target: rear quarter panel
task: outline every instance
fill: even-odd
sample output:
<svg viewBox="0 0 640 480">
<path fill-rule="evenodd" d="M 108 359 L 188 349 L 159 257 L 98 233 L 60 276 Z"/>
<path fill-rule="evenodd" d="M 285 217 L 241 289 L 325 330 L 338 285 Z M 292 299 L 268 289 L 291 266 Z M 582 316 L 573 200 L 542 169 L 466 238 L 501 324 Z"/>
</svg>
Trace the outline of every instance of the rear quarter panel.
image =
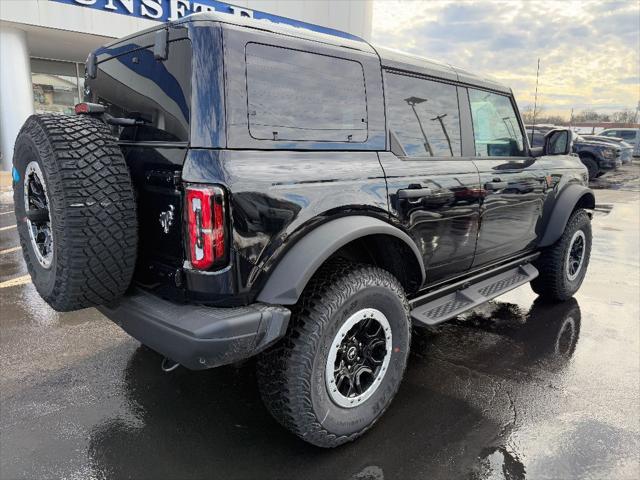
<svg viewBox="0 0 640 480">
<path fill-rule="evenodd" d="M 235 150 L 191 150 L 187 156 L 182 177 L 185 182 L 218 183 L 228 191 L 231 215 L 232 249 L 238 273 L 239 290 L 247 291 L 257 289 L 285 252 L 299 238 L 326 220 L 355 213 L 369 215 L 388 221 L 386 182 L 376 152 L 316 152 Z"/>
</svg>

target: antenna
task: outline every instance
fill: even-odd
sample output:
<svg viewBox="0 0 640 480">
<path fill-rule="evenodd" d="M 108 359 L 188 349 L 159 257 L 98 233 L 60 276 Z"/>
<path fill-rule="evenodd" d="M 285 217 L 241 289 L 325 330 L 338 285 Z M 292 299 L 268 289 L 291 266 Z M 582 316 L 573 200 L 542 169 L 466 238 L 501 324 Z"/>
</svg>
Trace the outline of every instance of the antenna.
<svg viewBox="0 0 640 480">
<path fill-rule="evenodd" d="M 535 128 L 537 109 L 538 84 L 539 76 L 540 62 L 540 58 L 538 57 L 537 65 L 536 82 L 534 101 L 534 106 L 532 123 L 533 123 L 532 127 L 531 142 L 533 145 L 533 140 L 535 132 Z"/>
</svg>

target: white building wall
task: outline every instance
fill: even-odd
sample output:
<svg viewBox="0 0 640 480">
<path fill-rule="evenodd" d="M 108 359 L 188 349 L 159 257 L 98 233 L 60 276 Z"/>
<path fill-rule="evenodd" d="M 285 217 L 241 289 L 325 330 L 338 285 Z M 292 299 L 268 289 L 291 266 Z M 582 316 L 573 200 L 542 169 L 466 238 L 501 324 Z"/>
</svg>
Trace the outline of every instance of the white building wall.
<svg viewBox="0 0 640 480">
<path fill-rule="evenodd" d="M 1 161 L 0 170 L 10 169 L 13 142 L 16 134 L 26 117 L 33 112 L 33 97 L 31 91 L 31 74 L 28 61 L 24 69 L 24 58 L 33 57 L 79 62 L 83 62 L 90 51 L 114 38 L 125 36 L 156 25 L 157 21 L 80 6 L 84 3 L 95 3 L 97 0 L 74 0 L 77 4 L 71 5 L 48 0 L 0 0 L 0 37 L 2 56 L 0 60 L 0 76 L 3 80 L 0 86 L 0 149 Z M 371 38 L 372 10 L 372 0 L 235 0 L 227 3 L 243 8 L 265 12 L 347 32 L 367 39 Z M 132 0 L 111 0 L 112 4 L 124 12 L 124 6 Z M 169 0 L 173 2 L 193 3 L 198 0 Z M 21 38 L 18 49 L 13 48 L 17 38 Z"/>
<path fill-rule="evenodd" d="M 12 158 L 15 139 L 23 123 L 33 112 L 33 96 L 30 71 L 30 61 L 25 32 L 22 30 L 0 26 L 0 163 L 0 170 L 8 170 Z"/>
</svg>

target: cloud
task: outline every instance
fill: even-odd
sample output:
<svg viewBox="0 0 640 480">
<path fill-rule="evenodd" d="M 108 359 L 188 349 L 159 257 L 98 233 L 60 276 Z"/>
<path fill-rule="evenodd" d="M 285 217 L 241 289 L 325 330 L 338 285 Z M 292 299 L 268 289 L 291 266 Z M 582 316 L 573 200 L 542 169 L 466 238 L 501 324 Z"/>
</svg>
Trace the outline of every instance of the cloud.
<svg viewBox="0 0 640 480">
<path fill-rule="evenodd" d="M 539 98 L 547 112 L 568 115 L 571 108 L 591 108 L 605 110 L 635 107 L 640 98 L 640 4 L 635 0 L 619 1 L 586 0 L 548 1 L 509 0 L 457 1 L 441 0 L 425 2 L 392 0 L 374 0 L 373 43 L 457 65 L 477 73 L 491 76 L 512 87 L 521 106 L 533 103 L 537 58 L 541 59 Z"/>
</svg>

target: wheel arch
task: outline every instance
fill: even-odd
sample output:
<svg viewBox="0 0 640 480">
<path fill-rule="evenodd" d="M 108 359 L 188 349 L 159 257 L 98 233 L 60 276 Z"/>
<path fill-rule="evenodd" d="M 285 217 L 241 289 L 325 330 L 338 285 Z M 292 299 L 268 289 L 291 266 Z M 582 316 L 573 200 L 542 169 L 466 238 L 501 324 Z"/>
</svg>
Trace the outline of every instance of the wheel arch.
<svg viewBox="0 0 640 480">
<path fill-rule="evenodd" d="M 288 305 L 295 304 L 312 276 L 326 262 L 337 255 L 343 255 L 350 259 L 374 264 L 386 269 L 396 276 L 406 289 L 418 289 L 425 280 L 425 271 L 422 256 L 412 239 L 402 230 L 379 219 L 369 216 L 357 215 L 343 217 L 324 223 L 305 235 L 290 248 L 272 271 L 257 297 L 258 301 L 273 304 Z M 382 252 L 389 253 L 380 258 Z"/>
<path fill-rule="evenodd" d="M 595 196 L 592 190 L 582 185 L 573 184 L 566 187 L 556 200 L 548 222 L 541 240 L 539 246 L 544 247 L 548 246 L 554 243 L 562 234 L 572 213 L 576 210 L 581 208 L 586 209 L 595 209 Z"/>
</svg>

